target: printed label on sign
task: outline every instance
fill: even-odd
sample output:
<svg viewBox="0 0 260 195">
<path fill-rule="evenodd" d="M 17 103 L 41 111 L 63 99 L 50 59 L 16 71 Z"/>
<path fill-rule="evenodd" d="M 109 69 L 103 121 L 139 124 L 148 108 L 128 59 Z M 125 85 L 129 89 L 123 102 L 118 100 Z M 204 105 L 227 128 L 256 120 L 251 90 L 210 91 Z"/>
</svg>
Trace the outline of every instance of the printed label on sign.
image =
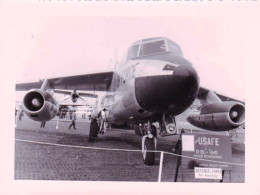
<svg viewBox="0 0 260 195">
<path fill-rule="evenodd" d="M 182 151 L 193 151 L 195 150 L 194 145 L 194 135 L 182 135 Z"/>
<path fill-rule="evenodd" d="M 194 169 L 194 167 L 217 168 L 224 170 L 230 170 L 233 168 L 229 164 L 221 163 L 217 162 L 232 162 L 231 141 L 229 136 L 211 134 L 207 133 L 194 133 L 192 134 L 182 134 L 182 155 L 187 156 L 192 158 L 182 158 L 182 163 L 183 167 L 186 167 L 190 169 Z"/>
<path fill-rule="evenodd" d="M 222 178 L 222 169 L 216 168 L 207 168 L 195 167 L 194 170 L 194 174 L 196 179 L 214 179 L 221 180 Z"/>
</svg>

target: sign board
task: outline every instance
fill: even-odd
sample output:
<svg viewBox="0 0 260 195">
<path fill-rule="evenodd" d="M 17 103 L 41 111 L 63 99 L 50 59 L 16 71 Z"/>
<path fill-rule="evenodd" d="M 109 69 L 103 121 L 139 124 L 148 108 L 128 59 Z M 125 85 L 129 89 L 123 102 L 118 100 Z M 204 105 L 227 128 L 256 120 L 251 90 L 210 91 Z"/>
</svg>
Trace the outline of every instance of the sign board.
<svg viewBox="0 0 260 195">
<path fill-rule="evenodd" d="M 207 168 L 195 167 L 194 170 L 194 174 L 196 179 L 214 179 L 221 180 L 222 178 L 222 169 L 216 168 Z"/>
<path fill-rule="evenodd" d="M 229 136 L 220 135 L 212 134 L 199 133 L 187 134 L 183 133 L 182 136 L 182 155 L 190 157 L 192 158 L 188 158 L 182 157 L 182 166 L 190 169 L 194 169 L 194 167 L 202 167 L 215 168 L 219 168 L 223 170 L 231 170 L 232 166 L 227 164 L 219 163 L 218 162 L 232 162 L 231 141 Z M 217 161 L 217 162 L 209 162 L 211 161 Z M 210 161 L 204 161 L 209 159 Z"/>
</svg>

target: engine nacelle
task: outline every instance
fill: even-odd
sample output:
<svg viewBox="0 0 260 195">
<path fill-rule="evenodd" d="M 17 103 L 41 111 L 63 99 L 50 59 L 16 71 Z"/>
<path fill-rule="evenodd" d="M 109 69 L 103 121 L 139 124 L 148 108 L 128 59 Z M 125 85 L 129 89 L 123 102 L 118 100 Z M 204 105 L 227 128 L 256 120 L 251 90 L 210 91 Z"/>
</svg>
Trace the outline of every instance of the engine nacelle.
<svg viewBox="0 0 260 195">
<path fill-rule="evenodd" d="M 204 105 L 199 108 L 197 113 L 194 113 L 190 115 L 187 119 L 192 125 L 208 130 L 217 131 L 225 131 L 233 129 L 238 127 L 244 123 L 245 121 L 245 108 L 243 104 L 237 102 L 231 101 L 228 101 L 224 102 L 216 103 Z"/>
<path fill-rule="evenodd" d="M 22 108 L 26 115 L 31 119 L 37 121 L 46 121 L 50 120 L 56 116 L 59 110 L 59 107 L 57 103 L 51 94 L 43 90 L 39 89 L 33 89 L 29 91 L 28 91 L 24 97 L 23 99 L 23 103 Z"/>
</svg>

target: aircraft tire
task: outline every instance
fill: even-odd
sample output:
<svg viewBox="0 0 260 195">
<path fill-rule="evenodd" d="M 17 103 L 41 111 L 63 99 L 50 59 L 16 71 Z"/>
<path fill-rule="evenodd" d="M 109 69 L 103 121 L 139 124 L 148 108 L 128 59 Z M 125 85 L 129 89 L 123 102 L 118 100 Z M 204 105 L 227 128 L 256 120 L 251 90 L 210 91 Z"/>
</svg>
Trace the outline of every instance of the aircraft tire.
<svg viewBox="0 0 260 195">
<path fill-rule="evenodd" d="M 146 138 L 146 139 L 144 143 L 144 149 L 143 156 L 144 164 L 150 166 L 154 165 L 155 159 L 155 152 L 147 152 L 147 150 L 155 150 L 155 148 L 154 139 L 152 138 Z"/>
<path fill-rule="evenodd" d="M 142 136 L 142 133 L 140 131 L 139 125 L 134 125 L 134 130 L 136 135 L 141 136 Z"/>
<path fill-rule="evenodd" d="M 93 121 L 92 119 L 90 125 L 89 138 L 89 142 L 93 142 L 97 140 L 97 136 L 98 132 L 99 129 L 98 124 L 96 120 L 97 119 L 93 119 Z"/>
</svg>

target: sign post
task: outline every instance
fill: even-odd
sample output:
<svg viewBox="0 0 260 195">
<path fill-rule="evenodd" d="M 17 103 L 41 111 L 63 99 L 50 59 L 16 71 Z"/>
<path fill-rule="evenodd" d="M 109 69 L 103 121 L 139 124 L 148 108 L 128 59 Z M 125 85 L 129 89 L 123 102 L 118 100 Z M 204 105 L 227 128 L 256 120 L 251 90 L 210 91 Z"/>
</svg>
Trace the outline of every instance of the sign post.
<svg viewBox="0 0 260 195">
<path fill-rule="evenodd" d="M 181 159 L 182 151 L 182 143 L 181 138 L 182 140 L 182 134 L 185 133 L 184 130 L 181 130 L 181 133 L 179 138 L 175 147 L 175 154 L 177 153 L 179 155 L 177 161 L 177 163 L 175 171 L 175 175 L 174 182 L 177 182 L 179 168 Z M 182 182 L 183 180 L 183 171 L 182 173 Z"/>
<path fill-rule="evenodd" d="M 223 162 L 232 162 L 231 142 L 229 136 L 207 134 L 203 133 L 194 133 L 192 134 L 182 134 L 182 155 L 190 157 L 188 158 L 182 157 L 182 168 L 194 169 L 195 179 L 216 179 L 221 180 L 223 179 L 224 171 L 232 171 L 232 166 Z"/>
</svg>

